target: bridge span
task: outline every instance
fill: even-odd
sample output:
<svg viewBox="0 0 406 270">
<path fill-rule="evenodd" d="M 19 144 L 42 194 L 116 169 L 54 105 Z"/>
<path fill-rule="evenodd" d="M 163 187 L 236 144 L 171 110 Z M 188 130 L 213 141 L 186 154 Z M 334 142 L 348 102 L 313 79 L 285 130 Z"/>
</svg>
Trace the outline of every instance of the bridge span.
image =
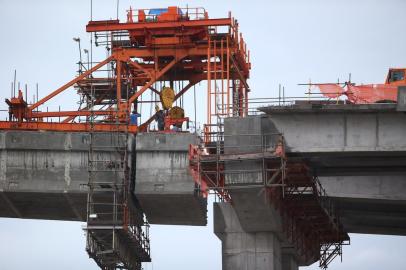
<svg viewBox="0 0 406 270">
<path fill-rule="evenodd" d="M 282 134 L 284 138 L 287 160 L 299 160 L 305 163 L 310 174 L 318 179 L 325 192 L 324 196 L 333 202 L 336 213 L 345 231 L 350 233 L 406 235 L 406 140 L 406 115 L 397 109 L 397 104 L 350 105 L 346 104 L 319 104 L 299 103 L 291 106 L 269 107 L 260 109 L 266 114 L 244 118 L 230 118 L 225 121 L 224 149 L 230 152 L 249 153 L 265 151 L 260 148 L 272 143 L 274 134 Z M 315 258 L 305 259 L 292 250 L 292 246 L 284 238 L 282 222 L 279 213 L 262 198 L 262 188 L 248 188 L 259 183 L 267 183 L 262 172 L 265 163 L 260 159 L 254 160 L 241 160 L 225 162 L 226 186 L 231 187 L 230 192 L 233 199 L 233 207 L 223 204 L 216 204 L 214 213 L 215 231 L 223 243 L 223 269 L 234 269 L 240 264 L 246 265 L 246 269 L 269 269 L 295 269 L 299 266 L 308 265 L 316 260 Z M 238 180 L 233 173 L 237 170 L 245 172 L 239 174 Z"/>
<path fill-rule="evenodd" d="M 352 105 L 299 105 L 287 107 L 270 107 L 262 109 L 266 114 L 242 118 L 229 118 L 225 120 L 224 145 L 230 149 L 238 148 L 240 152 L 256 152 L 252 147 L 258 138 L 246 134 L 283 134 L 287 158 L 304 161 L 309 170 L 319 181 L 326 192 L 325 196 L 332 201 L 345 232 L 373 234 L 406 235 L 406 120 L 406 115 L 396 110 L 396 104 Z M 85 221 L 88 173 L 89 134 L 76 132 L 2 131 L 0 135 L 0 217 Z M 261 196 L 261 187 L 249 188 L 236 187 L 234 183 L 255 184 L 263 180 L 258 173 L 245 173 L 238 176 L 227 174 L 227 170 L 259 170 L 262 165 L 256 160 L 242 160 L 225 163 L 225 187 L 232 195 L 233 203 L 214 203 L 214 231 L 222 242 L 223 269 L 277 269 L 289 270 L 318 261 L 318 257 L 304 257 L 298 254 L 284 235 L 281 216 L 278 211 Z M 199 143 L 196 135 L 185 133 L 170 134 L 152 133 L 141 133 L 129 136 L 130 165 L 133 184 L 133 192 L 149 221 L 154 224 L 206 226 L 207 201 L 199 186 L 191 176 L 188 157 L 189 145 Z M 110 134 L 98 133 L 94 144 L 101 146 L 109 144 Z M 97 152 L 99 158 L 109 160 L 115 153 L 107 149 Z M 111 172 L 106 172 L 99 177 L 113 178 L 119 176 Z"/>
</svg>

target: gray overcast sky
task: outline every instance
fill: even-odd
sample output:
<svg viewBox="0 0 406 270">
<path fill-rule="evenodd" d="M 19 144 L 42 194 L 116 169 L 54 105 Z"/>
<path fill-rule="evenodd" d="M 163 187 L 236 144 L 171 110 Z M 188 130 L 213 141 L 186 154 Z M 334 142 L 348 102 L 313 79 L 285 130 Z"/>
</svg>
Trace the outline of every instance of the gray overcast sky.
<svg viewBox="0 0 406 270">
<path fill-rule="evenodd" d="M 255 0 L 248 1 L 236 0 L 214 1 L 210 0 L 172 1 L 120 0 L 120 17 L 125 18 L 125 10 L 131 5 L 135 8 L 165 7 L 171 5 L 204 6 L 212 17 L 224 17 L 230 9 L 239 22 L 251 52 L 253 67 L 250 83 L 253 96 L 260 97 L 276 96 L 278 83 L 285 85 L 289 96 L 303 95 L 305 90 L 295 84 L 306 82 L 311 78 L 314 82 L 327 82 L 346 79 L 351 71 L 353 80 L 358 83 L 383 83 L 388 68 L 406 66 L 406 17 L 406 1 L 400 0 L 296 0 L 275 1 Z M 2 61 L 0 68 L 0 100 L 8 96 L 14 68 L 18 70 L 18 80 L 29 85 L 30 90 L 38 81 L 41 97 L 69 80 L 75 75 L 78 53 L 72 37 L 80 36 L 85 41 L 90 37 L 85 32 L 85 26 L 89 18 L 89 1 L 46 1 L 0 0 L 0 25 Z M 85 241 L 80 223 L 0 219 L 0 269 L 12 270 L 21 269 L 98 269 L 87 256 L 84 250 Z M 162 270 L 166 269 L 193 270 L 221 269 L 221 244 L 212 232 L 211 212 L 209 212 L 209 226 L 204 228 L 186 227 L 153 226 L 151 231 L 153 264 L 146 265 L 146 269 Z M 405 237 L 352 235 L 352 245 L 344 248 L 344 262 L 335 261 L 330 269 L 378 270 L 384 267 L 388 269 L 404 269 L 406 264 L 405 250 L 406 246 Z M 115 1 L 93 0 L 95 19 L 115 17 Z M 71 92 L 54 101 L 50 106 L 68 108 L 74 106 L 77 97 Z M 204 86 L 197 96 L 204 99 Z M 6 109 L 6 104 L 0 105 L 0 109 Z M 203 111 L 198 116 L 203 121 Z"/>
</svg>

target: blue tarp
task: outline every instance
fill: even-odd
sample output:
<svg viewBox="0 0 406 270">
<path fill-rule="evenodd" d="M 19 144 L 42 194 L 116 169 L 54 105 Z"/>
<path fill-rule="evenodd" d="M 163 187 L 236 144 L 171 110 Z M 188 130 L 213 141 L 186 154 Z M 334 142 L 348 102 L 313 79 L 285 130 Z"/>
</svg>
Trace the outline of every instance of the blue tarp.
<svg viewBox="0 0 406 270">
<path fill-rule="evenodd" d="M 163 13 L 168 12 L 168 8 L 159 8 L 155 9 L 150 9 L 148 15 L 153 15 L 157 16 Z M 179 7 L 178 10 L 178 14 L 182 14 L 182 11 Z"/>
<path fill-rule="evenodd" d="M 159 15 L 163 13 L 168 11 L 168 9 L 166 8 L 161 8 L 159 9 L 152 9 L 149 11 L 149 15 Z"/>
</svg>

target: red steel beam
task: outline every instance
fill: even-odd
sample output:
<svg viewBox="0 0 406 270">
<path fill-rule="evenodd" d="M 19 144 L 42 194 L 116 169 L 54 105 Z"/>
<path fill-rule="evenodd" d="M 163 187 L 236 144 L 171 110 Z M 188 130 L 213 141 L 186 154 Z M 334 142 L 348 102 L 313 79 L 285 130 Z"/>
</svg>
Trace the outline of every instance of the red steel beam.
<svg viewBox="0 0 406 270">
<path fill-rule="evenodd" d="M 91 123 L 62 123 L 40 122 L 18 122 L 0 121 L 0 130 L 30 130 L 34 131 L 41 130 L 56 131 L 79 132 L 89 132 L 90 130 L 98 132 L 108 132 L 117 131 L 135 133 L 137 132 L 138 128 L 136 125 L 118 125 L 113 123 L 109 124 L 95 123 L 92 128 Z"/>
<path fill-rule="evenodd" d="M 113 49 L 113 51 L 119 51 L 126 56 L 130 57 L 145 58 L 163 57 L 168 56 L 173 56 L 178 53 L 182 52 L 186 54 L 190 57 L 192 56 L 207 57 L 207 45 L 199 45 L 194 47 L 182 49 L 172 48 L 160 48 L 159 50 L 150 48 L 125 48 Z M 224 49 L 217 49 L 217 55 L 226 54 L 228 50 Z"/>
<path fill-rule="evenodd" d="M 86 27 L 86 31 L 89 32 L 117 31 L 130 30 L 143 30 L 175 28 L 188 28 L 197 27 L 220 26 L 232 26 L 232 18 L 220 18 L 218 19 L 211 19 L 197 20 L 185 21 L 163 22 L 151 22 L 129 23 L 120 23 L 116 20 L 98 21 L 90 21 Z"/>
<path fill-rule="evenodd" d="M 77 115 L 73 115 L 75 116 L 70 116 L 63 120 L 62 123 L 68 123 L 74 119 Z M 102 101 L 104 97 L 103 96 L 101 97 L 97 100 L 94 102 L 93 106 L 95 105 L 99 105 L 101 101 Z M 83 111 L 90 110 L 91 106 L 89 103 L 88 105 L 85 105 L 87 106 L 83 108 L 78 111 Z M 109 107 L 111 107 L 110 105 Z"/>
<path fill-rule="evenodd" d="M 154 78 L 152 79 L 137 92 L 132 96 L 129 98 L 128 103 L 129 104 L 131 104 L 151 86 L 163 75 L 178 62 L 183 59 L 186 55 L 182 55 L 174 59 L 169 63 L 161 70 L 154 74 Z"/>
<path fill-rule="evenodd" d="M 65 111 L 45 112 L 34 112 L 29 116 L 32 118 L 37 118 L 56 117 L 67 117 L 80 116 L 84 116 L 99 115 L 113 115 L 115 111 L 92 111 L 94 112 L 82 110 L 84 111 Z"/>
<path fill-rule="evenodd" d="M 89 75 L 106 64 L 113 60 L 115 56 L 113 55 L 112 55 L 106 59 L 95 66 L 69 82 L 64 85 L 51 93 L 34 104 L 27 108 L 30 110 L 33 110 L 47 101 L 52 98 L 59 94 L 76 83 Z"/>
</svg>

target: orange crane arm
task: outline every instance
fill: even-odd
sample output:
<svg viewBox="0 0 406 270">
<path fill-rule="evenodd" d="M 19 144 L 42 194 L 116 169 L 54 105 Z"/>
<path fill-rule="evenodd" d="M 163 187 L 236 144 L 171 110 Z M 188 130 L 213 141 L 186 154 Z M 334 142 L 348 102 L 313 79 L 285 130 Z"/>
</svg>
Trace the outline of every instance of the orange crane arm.
<svg viewBox="0 0 406 270">
<path fill-rule="evenodd" d="M 92 68 L 82 74 L 64 85 L 51 93 L 34 104 L 27 108 L 32 111 L 33 110 L 47 101 L 52 98 L 59 94 L 79 81 L 86 77 L 92 73 L 96 70 L 102 67 L 111 61 L 115 57 L 113 53 L 112 55 Z"/>
</svg>

